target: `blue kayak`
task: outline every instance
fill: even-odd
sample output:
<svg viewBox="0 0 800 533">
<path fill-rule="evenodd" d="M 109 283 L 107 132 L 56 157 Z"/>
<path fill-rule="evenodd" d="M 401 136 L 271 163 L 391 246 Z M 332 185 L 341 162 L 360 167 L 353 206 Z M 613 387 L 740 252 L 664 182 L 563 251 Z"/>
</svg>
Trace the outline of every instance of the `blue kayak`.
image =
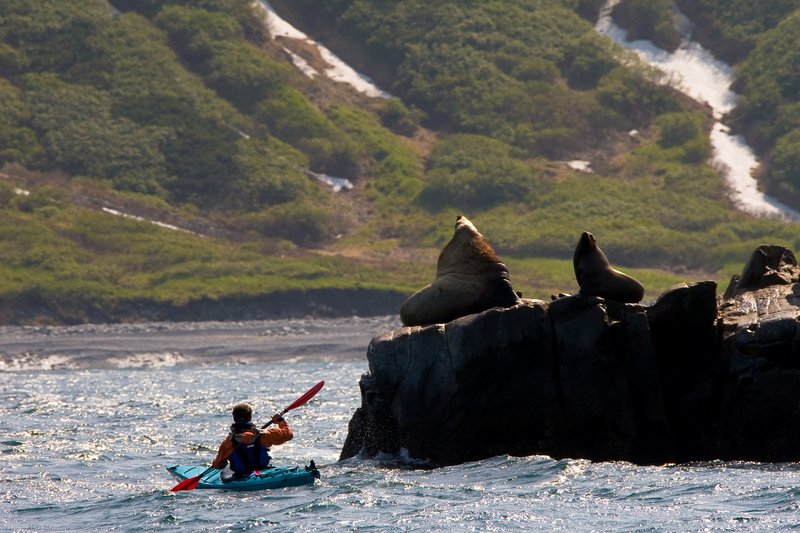
<svg viewBox="0 0 800 533">
<path fill-rule="evenodd" d="M 212 469 L 199 479 L 196 489 L 221 489 L 241 491 L 271 489 L 312 484 L 321 476 L 312 460 L 310 465 L 305 467 L 293 466 L 271 466 L 251 474 L 248 478 L 225 481 L 221 479 L 222 469 Z M 206 471 L 207 467 L 203 466 L 176 465 L 167 467 L 168 471 L 180 481 L 197 476 Z"/>
</svg>

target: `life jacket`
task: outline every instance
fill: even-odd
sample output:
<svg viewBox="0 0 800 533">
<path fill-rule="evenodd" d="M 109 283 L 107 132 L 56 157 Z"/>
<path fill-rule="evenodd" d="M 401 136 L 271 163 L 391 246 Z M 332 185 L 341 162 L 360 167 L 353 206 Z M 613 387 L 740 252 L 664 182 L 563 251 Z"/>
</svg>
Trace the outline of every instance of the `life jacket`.
<svg viewBox="0 0 800 533">
<path fill-rule="evenodd" d="M 260 432 L 256 426 L 249 422 L 237 422 L 231 426 L 231 435 L 234 445 L 234 450 L 229 458 L 231 470 L 235 472 L 237 476 L 246 476 L 256 470 L 260 470 L 267 467 L 271 459 L 268 448 L 263 445 L 260 440 Z"/>
</svg>

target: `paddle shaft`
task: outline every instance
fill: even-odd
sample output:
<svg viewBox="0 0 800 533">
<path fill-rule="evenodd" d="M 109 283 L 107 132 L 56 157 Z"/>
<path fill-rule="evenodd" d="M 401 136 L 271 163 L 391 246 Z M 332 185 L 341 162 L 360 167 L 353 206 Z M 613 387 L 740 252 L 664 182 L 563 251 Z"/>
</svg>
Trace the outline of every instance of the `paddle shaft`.
<svg viewBox="0 0 800 533">
<path fill-rule="evenodd" d="M 324 385 L 325 381 L 321 381 L 310 389 L 293 403 L 283 409 L 279 414 L 281 417 L 289 411 L 301 406 L 304 404 L 320 391 Z M 273 423 L 273 419 L 269 421 L 260 428 L 264 429 Z"/>
</svg>

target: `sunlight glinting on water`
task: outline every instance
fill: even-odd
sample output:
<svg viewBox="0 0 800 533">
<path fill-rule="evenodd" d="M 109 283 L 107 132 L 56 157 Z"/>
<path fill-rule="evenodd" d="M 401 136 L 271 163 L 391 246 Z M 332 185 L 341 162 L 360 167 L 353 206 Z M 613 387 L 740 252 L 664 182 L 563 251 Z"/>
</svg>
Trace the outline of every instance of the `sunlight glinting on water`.
<svg viewBox="0 0 800 533">
<path fill-rule="evenodd" d="M 4 375 L 13 377 L 13 386 L 0 392 L 0 423 L 3 434 L 0 495 L 6 507 L 0 517 L 0 529 L 40 531 L 42 522 L 50 524 L 48 531 L 248 530 L 310 531 L 331 530 L 449 531 L 623 531 L 653 529 L 654 523 L 667 531 L 723 530 L 727 531 L 776 530 L 798 522 L 799 466 L 737 463 L 641 467 L 625 463 L 594 463 L 583 460 L 503 456 L 431 470 L 407 468 L 419 459 L 386 455 L 373 459 L 358 458 L 337 462 L 351 416 L 360 403 L 358 378 L 367 369 L 364 357 L 305 360 L 270 360 L 242 365 L 229 359 L 217 364 L 213 355 L 203 364 L 148 369 L 18 370 Z M 266 418 L 323 378 L 327 383 L 317 397 L 288 415 L 296 438 L 272 450 L 276 464 L 303 464 L 313 457 L 321 467 L 322 478 L 315 486 L 251 493 L 201 490 L 178 493 L 168 491 L 175 483 L 163 467 L 175 463 L 207 465 L 228 428 L 232 403 L 251 401 L 259 421 Z"/>
</svg>

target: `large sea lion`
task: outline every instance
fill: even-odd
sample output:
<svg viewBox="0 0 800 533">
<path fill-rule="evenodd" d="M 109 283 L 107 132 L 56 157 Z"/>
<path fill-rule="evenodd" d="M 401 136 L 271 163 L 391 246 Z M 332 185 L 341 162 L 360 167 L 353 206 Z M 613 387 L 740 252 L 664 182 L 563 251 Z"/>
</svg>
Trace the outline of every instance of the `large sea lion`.
<svg viewBox="0 0 800 533">
<path fill-rule="evenodd" d="M 626 274 L 612 268 L 606 256 L 596 243 L 594 236 L 589 232 L 583 232 L 575 250 L 573 261 L 576 278 L 580 288 L 580 294 L 588 296 L 597 296 L 624 303 L 637 303 L 642 300 L 644 293 L 644 288 L 640 282 Z"/>
<path fill-rule="evenodd" d="M 408 326 L 425 325 L 448 322 L 460 317 L 484 311 L 494 307 L 511 307 L 521 301 L 510 284 L 508 271 L 487 240 L 466 217 L 459 215 L 456 220 L 454 235 L 438 256 L 436 278 L 433 282 L 410 296 L 401 306 L 400 314 L 403 325 Z"/>
</svg>

